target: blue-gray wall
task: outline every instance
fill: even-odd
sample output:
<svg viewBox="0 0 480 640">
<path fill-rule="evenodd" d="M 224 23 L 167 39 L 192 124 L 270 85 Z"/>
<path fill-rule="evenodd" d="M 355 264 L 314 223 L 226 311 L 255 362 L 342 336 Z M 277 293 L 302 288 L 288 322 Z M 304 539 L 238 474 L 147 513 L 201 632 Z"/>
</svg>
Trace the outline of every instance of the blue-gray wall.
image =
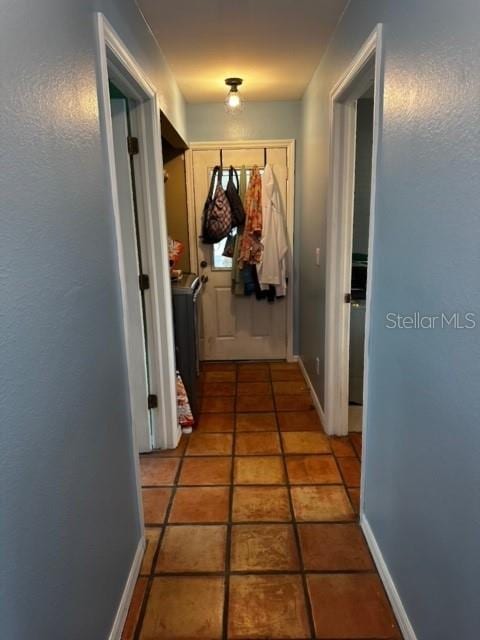
<svg viewBox="0 0 480 640">
<path fill-rule="evenodd" d="M 479 39 L 480 5 L 477 0 L 402 0 L 352 0 L 303 99 L 303 180 L 301 228 L 301 306 L 300 347 L 321 398 L 324 379 L 314 375 L 313 358 L 324 355 L 325 271 L 314 267 L 314 249 L 319 245 L 325 252 L 325 227 L 328 168 L 328 93 L 377 22 L 383 22 L 385 54 L 383 116 L 379 141 L 378 203 L 376 212 L 370 345 L 369 408 L 364 466 L 366 477 L 365 502 L 366 515 L 419 640 L 477 639 L 480 626 L 478 595 L 480 520 L 480 339 L 479 330 L 390 330 L 385 327 L 385 314 L 392 311 L 403 313 L 479 312 L 480 234 L 480 108 Z"/>
<path fill-rule="evenodd" d="M 187 117 L 187 133 L 189 142 L 200 141 L 237 140 L 298 138 L 301 131 L 301 101 L 245 102 L 244 110 L 240 113 L 233 115 L 227 113 L 222 102 L 215 103 L 198 103 L 188 104 L 186 109 Z"/>
<path fill-rule="evenodd" d="M 160 52 L 131 0 L 103 1 L 51 0 L 3 2 L 0 11 L 0 45 L 2 100 L 0 127 L 2 134 L 0 167 L 1 219 L 0 248 L 1 263 L 0 404 L 1 423 L 0 472 L 1 501 L 0 532 L 1 566 L 0 637 L 10 640 L 104 640 L 108 636 L 140 537 L 132 450 L 119 281 L 107 176 L 99 126 L 95 65 L 94 10 L 102 9 L 157 85 L 163 95 L 163 108 L 180 131 L 185 131 L 184 103 Z"/>
<path fill-rule="evenodd" d="M 187 126 L 188 138 L 190 142 L 209 141 L 220 141 L 292 139 L 296 140 L 295 215 L 294 238 L 298 237 L 298 229 L 300 213 L 300 188 L 299 177 L 302 173 L 301 164 L 301 130 L 302 105 L 300 101 L 247 102 L 241 114 L 232 115 L 227 113 L 222 102 L 216 103 L 196 103 L 187 105 Z M 298 353 L 298 315 L 299 305 L 298 301 L 299 279 L 298 267 L 299 259 L 297 249 L 299 245 L 295 244 L 294 251 L 294 270 L 293 279 L 295 288 L 294 303 L 294 327 L 293 345 L 294 353 Z"/>
</svg>

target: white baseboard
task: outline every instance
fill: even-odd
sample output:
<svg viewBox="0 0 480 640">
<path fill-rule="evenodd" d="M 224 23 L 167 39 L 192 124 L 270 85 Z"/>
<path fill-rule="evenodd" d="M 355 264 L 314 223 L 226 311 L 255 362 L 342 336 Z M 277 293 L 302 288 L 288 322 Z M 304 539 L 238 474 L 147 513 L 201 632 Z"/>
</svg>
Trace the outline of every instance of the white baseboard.
<svg viewBox="0 0 480 640">
<path fill-rule="evenodd" d="M 324 428 L 326 423 L 324 411 L 308 373 L 303 362 L 302 358 L 298 355 L 298 361 L 300 368 L 310 390 L 316 411 Z"/>
<path fill-rule="evenodd" d="M 287 361 L 292 363 L 296 363 L 299 362 L 300 358 L 298 355 L 292 355 L 288 357 L 287 356 Z"/>
<path fill-rule="evenodd" d="M 139 574 L 145 548 L 145 541 L 143 537 L 139 541 L 137 548 L 130 570 L 121 599 L 119 604 L 108 640 L 120 640 L 135 586 L 137 578 Z"/>
<path fill-rule="evenodd" d="M 393 580 L 371 528 L 364 514 L 360 515 L 360 524 L 377 568 L 378 572 L 386 591 L 402 633 L 404 640 L 417 640 L 416 636 Z"/>
</svg>

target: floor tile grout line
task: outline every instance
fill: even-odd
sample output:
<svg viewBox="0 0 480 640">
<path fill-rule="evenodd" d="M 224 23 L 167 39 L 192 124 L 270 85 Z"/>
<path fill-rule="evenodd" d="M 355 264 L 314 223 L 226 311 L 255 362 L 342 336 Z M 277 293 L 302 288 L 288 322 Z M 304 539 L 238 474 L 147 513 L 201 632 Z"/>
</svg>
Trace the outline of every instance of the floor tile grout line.
<svg viewBox="0 0 480 640">
<path fill-rule="evenodd" d="M 135 636 L 139 633 L 143 621 L 152 583 L 154 577 L 193 576 L 212 576 L 216 575 L 225 577 L 225 590 L 223 628 L 223 639 L 228 636 L 228 601 L 227 592 L 230 575 L 301 575 L 312 637 L 315 631 L 313 618 L 306 580 L 307 574 L 369 574 L 378 575 L 378 571 L 325 571 L 305 570 L 298 530 L 298 524 L 349 524 L 358 523 L 358 516 L 351 520 L 330 520 L 298 521 L 294 513 L 291 491 L 292 487 L 333 486 L 343 486 L 353 507 L 352 501 L 338 459 L 343 456 L 337 456 L 333 450 L 328 454 L 285 454 L 282 435 L 289 430 L 281 429 L 275 401 L 273 413 L 276 426 L 275 430 L 253 431 L 237 431 L 237 413 L 268 413 L 263 411 L 241 412 L 237 410 L 238 393 L 235 393 L 233 417 L 234 423 L 232 432 L 202 432 L 207 433 L 232 434 L 232 452 L 229 456 L 210 454 L 203 454 L 196 456 L 187 455 L 188 446 L 184 447 L 179 456 L 167 456 L 181 458 L 173 485 L 146 485 L 146 489 L 159 487 L 172 489 L 163 524 L 149 524 L 145 527 L 162 527 L 161 533 L 150 569 L 149 581 L 143 601 Z M 188 572 L 184 573 L 166 572 L 155 572 L 156 564 L 167 526 L 183 526 L 190 523 L 173 523 L 169 525 L 168 520 L 178 486 L 187 488 L 214 487 L 229 487 L 229 509 L 227 526 L 230 536 L 225 551 L 225 572 Z M 277 524 L 292 526 L 295 533 L 295 539 L 299 563 L 299 571 L 250 571 L 231 571 L 231 530 L 233 526 Z M 236 487 L 248 488 L 253 487 L 271 488 L 276 487 L 286 487 L 288 492 L 289 506 L 292 518 L 288 521 L 243 521 L 233 522 L 233 494 Z M 286 458 L 306 455 L 320 456 L 332 455 L 339 470 L 343 483 L 304 483 L 292 485 L 289 480 Z M 281 456 L 285 475 L 285 484 L 234 484 L 234 463 L 236 457 L 260 457 Z M 185 459 L 220 458 L 231 457 L 230 484 L 190 485 L 179 485 L 180 475 Z M 280 453 L 235 454 L 237 433 L 273 433 L 276 432 L 280 442 Z M 237 364 L 235 367 L 235 383 L 237 392 L 239 380 Z M 211 524 L 206 522 L 193 522 L 192 525 L 200 526 Z M 269 366 L 270 384 L 273 390 L 272 370 Z M 351 442 L 356 458 L 362 463 L 356 449 Z M 291 431 L 313 431 L 310 429 L 295 429 Z M 212 524 L 226 524 L 214 521 Z M 298 412 L 293 409 L 291 413 Z"/>
<path fill-rule="evenodd" d="M 283 447 L 283 440 L 281 434 L 277 417 L 276 404 L 274 400 L 274 409 L 276 426 L 280 449 L 280 457 L 281 457 L 284 470 L 285 480 L 287 484 L 287 493 L 289 501 L 289 506 L 291 514 L 291 524 L 288 525 L 292 527 L 294 532 L 299 568 L 303 570 L 303 565 L 297 529 L 296 528 L 295 518 L 291 496 L 289 487 L 288 486 L 288 475 Z M 310 632 L 310 638 L 314 637 L 314 630 L 312 613 L 309 609 L 310 605 L 307 592 L 306 591 L 306 579 L 304 575 L 301 576 L 302 581 L 304 596 L 306 600 L 305 604 L 307 611 L 307 615 Z M 255 572 L 243 572 L 239 575 L 255 575 Z M 276 572 L 270 575 L 286 575 L 286 571 L 282 572 Z M 269 369 L 270 373 L 270 383 L 273 391 L 273 383 L 271 377 L 271 369 Z M 234 486 L 232 483 L 232 494 L 233 496 Z M 291 572 L 295 575 L 298 575 L 298 572 Z M 231 572 L 229 572 L 229 577 L 230 579 Z M 236 427 L 236 418 L 235 420 L 235 429 Z M 280 485 L 272 485 L 276 486 Z"/>
<path fill-rule="evenodd" d="M 373 574 L 379 577 L 380 582 L 383 593 L 392 611 L 395 622 L 397 627 L 398 635 L 390 637 L 394 640 L 402 639 L 402 636 L 398 622 L 392 608 L 391 603 L 382 580 L 380 578 L 376 564 L 369 546 L 366 540 L 365 535 L 359 523 L 359 516 L 354 505 L 349 491 L 350 487 L 345 483 L 345 489 L 353 510 L 356 516 L 356 523 L 360 530 L 361 536 L 373 567 L 374 567 Z M 338 462 L 338 458 L 343 456 L 338 456 L 334 453 L 335 458 L 341 473 L 343 479 L 344 475 Z M 353 443 L 350 443 L 354 450 L 355 454 L 357 453 Z M 356 457 L 361 465 L 361 460 L 357 455 Z M 352 488 L 359 489 L 359 487 L 351 487 Z M 350 442 L 350 436 L 347 436 L 349 440 Z"/>
<path fill-rule="evenodd" d="M 180 461 L 176 473 L 173 486 L 171 487 L 171 493 L 164 516 L 162 525 L 156 525 L 161 527 L 161 531 L 155 554 L 153 558 L 147 585 L 141 607 L 134 635 L 133 640 L 139 640 L 142 628 L 155 573 L 154 573 L 158 558 L 166 531 L 170 512 L 172 508 L 177 486 L 178 479 L 179 479 L 187 446 L 185 446 L 181 452 Z M 183 433 L 179 440 L 182 441 Z"/>
<path fill-rule="evenodd" d="M 355 522 L 359 526 L 359 515 L 352 500 L 350 492 L 350 488 L 358 488 L 356 487 L 348 487 L 342 467 L 339 463 L 338 459 L 345 456 L 338 456 L 332 447 L 332 453 L 343 480 L 345 490 L 352 508 L 353 512 L 356 515 Z M 367 543 L 363 532 L 360 527 L 361 534 L 370 559 L 374 568 L 373 572 L 368 572 L 378 576 L 378 571 L 373 556 Z M 355 457 L 361 465 L 361 459 L 359 458 L 355 448 L 351 442 L 350 436 L 347 437 L 356 455 Z M 382 584 L 383 591 L 388 601 L 389 601 L 384 585 Z M 351 573 L 346 571 L 341 572 L 342 573 Z"/>
<path fill-rule="evenodd" d="M 281 486 L 302 487 L 342 487 L 347 488 L 343 482 L 334 482 L 336 483 L 322 482 L 309 483 L 307 482 L 297 483 L 289 482 L 267 483 L 238 483 L 234 482 L 233 486 L 250 487 L 268 487 Z M 204 488 L 229 487 L 230 483 L 222 482 L 224 483 L 208 484 L 187 484 L 175 486 L 176 489 L 181 488 Z M 156 485 L 141 487 L 147 489 L 173 489 L 174 485 Z M 149 526 L 162 526 L 162 522 L 146 522 L 145 524 Z M 249 456 L 232 456 L 232 458 L 243 458 Z M 274 457 L 283 458 L 281 455 Z M 262 457 L 260 456 L 251 456 L 254 457 Z"/>
<path fill-rule="evenodd" d="M 302 576 L 307 609 L 311 628 L 312 637 L 315 638 L 316 636 L 315 624 L 312 605 L 310 599 L 307 579 L 301 546 L 297 520 L 293 508 L 293 501 L 291 495 L 291 486 L 289 483 L 288 492 L 291 504 L 292 514 L 295 523 L 294 526 L 300 564 L 301 562 Z M 358 527 L 358 521 L 359 517 L 357 513 L 349 492 L 341 466 L 338 461 L 338 457 L 330 443 L 330 452 L 333 456 L 337 468 L 343 481 L 343 487 L 352 508 L 352 512 L 356 516 L 355 521 Z M 370 559 L 374 568 L 374 573 L 378 575 L 377 569 L 369 550 Z M 356 449 L 353 445 L 349 437 L 349 441 L 356 454 Z M 280 435 L 282 450 L 283 448 L 283 437 Z M 285 471 L 288 474 L 286 466 L 285 454 L 284 453 Z M 362 537 L 365 543 L 365 539 L 362 531 Z M 289 481 L 288 475 L 286 480 Z M 309 573 L 314 573 L 310 571 Z"/>
<path fill-rule="evenodd" d="M 275 428 L 265 429 L 237 429 L 237 434 L 253 434 L 264 433 L 262 434 L 275 433 L 279 430 L 276 426 Z M 320 429 L 308 429 L 303 428 L 293 429 L 280 429 L 279 433 L 312 433 L 321 432 Z M 224 436 L 233 434 L 233 431 L 212 431 L 200 430 L 202 431 L 197 431 L 195 435 L 219 435 Z M 213 455 L 223 456 L 228 454 L 219 453 L 221 454 L 202 453 L 196 455 L 206 457 Z M 327 455 L 328 454 L 307 454 L 285 454 L 288 455 Z M 354 457 L 338 456 L 343 459 L 351 459 Z M 175 458 L 172 456 L 165 459 L 170 459 Z M 191 458 L 191 453 L 190 456 L 186 456 Z M 267 415 L 266 411 L 264 415 Z M 263 453 L 258 455 L 264 455 Z"/>
<path fill-rule="evenodd" d="M 350 490 L 352 488 L 356 489 L 360 489 L 360 487 L 349 487 L 346 482 L 345 476 L 343 472 L 342 468 L 338 461 L 339 456 L 336 455 L 332 448 L 332 452 L 336 463 L 343 481 L 343 485 L 354 514 L 356 517 L 356 521 L 359 521 L 359 515 L 351 497 Z"/>
<path fill-rule="evenodd" d="M 313 614 L 308 592 L 307 580 L 304 571 L 305 570 L 302 551 L 301 549 L 300 538 L 291 492 L 285 454 L 283 438 L 279 428 L 279 432 L 280 448 L 282 452 L 282 459 L 284 470 L 285 478 L 287 485 L 287 492 L 292 520 L 292 524 L 296 547 L 298 566 L 301 572 L 301 578 L 305 602 L 305 606 L 311 638 L 315 638 L 315 628 Z M 277 426 L 279 427 L 278 419 L 277 421 Z"/>
<path fill-rule="evenodd" d="M 375 568 L 374 569 L 344 570 L 317 570 L 303 569 L 293 570 L 289 569 L 279 570 L 270 569 L 256 570 L 244 570 L 212 571 L 160 571 L 153 573 L 151 577 L 200 577 L 205 576 L 212 577 L 239 576 L 253 575 L 258 576 L 266 576 L 289 575 L 296 576 L 307 575 L 319 575 L 323 576 L 336 575 L 379 575 Z"/>
<path fill-rule="evenodd" d="M 340 466 L 339 464 L 340 472 L 342 478 L 344 482 L 345 491 L 347 495 L 349 502 L 356 517 L 357 522 L 359 519 L 359 515 L 351 497 L 351 495 L 348 487 L 345 481 L 345 478 Z"/>
<path fill-rule="evenodd" d="M 234 486 L 234 465 L 235 461 L 234 456 L 236 444 L 236 400 L 235 398 L 234 425 L 234 430 L 232 436 L 232 455 L 230 471 L 229 499 L 228 512 L 228 517 L 225 548 L 224 569 L 224 599 L 223 608 L 222 631 L 222 639 L 227 640 L 228 636 L 229 618 L 230 582 L 230 567 L 231 557 L 232 535 L 233 496 Z M 238 385 L 238 366 L 235 370 L 237 383 Z"/>
<path fill-rule="evenodd" d="M 228 631 L 228 592 L 230 575 L 302 575 L 304 571 L 303 564 L 300 571 L 276 571 L 266 572 L 239 571 L 231 572 L 228 564 L 223 572 L 187 572 L 183 574 L 163 572 L 153 573 L 154 577 L 168 576 L 168 577 L 184 575 L 192 577 L 210 575 L 224 576 L 225 582 L 224 615 L 224 637 L 227 637 Z M 230 486 L 230 506 L 228 528 L 234 526 L 231 509 L 233 497 L 234 486 L 258 486 L 262 487 L 275 486 L 284 486 L 282 485 L 234 485 L 233 478 L 234 470 L 234 466 L 232 463 L 231 472 L 231 485 L 219 485 L 221 486 Z M 181 462 L 178 469 L 175 484 L 177 486 L 183 464 L 185 460 L 192 456 L 187 456 L 187 448 L 185 448 L 181 457 Z M 229 542 L 226 546 L 226 562 L 230 562 L 231 552 L 231 537 Z M 172 523 L 167 526 L 184 526 L 188 523 Z M 299 562 L 301 559 L 301 552 L 298 547 L 298 540 L 296 543 Z M 197 522 L 191 524 L 197 526 L 208 525 L 205 522 Z M 241 526 L 255 523 L 249 522 L 235 523 Z M 288 523 L 282 522 L 278 524 L 287 524 L 294 525 L 294 521 L 292 520 Z M 284 463 L 285 469 L 285 454 L 280 454 Z M 169 512 L 165 517 L 165 523 L 169 522 L 168 521 Z M 277 427 L 277 432 L 281 441 L 281 433 Z M 232 441 L 232 447 L 235 446 L 234 434 Z M 230 456 L 223 456 L 234 458 L 236 457 L 234 453 Z M 156 560 L 152 563 L 152 567 L 156 567 Z M 293 506 L 290 504 L 290 509 L 293 515 Z M 192 485 L 190 488 L 198 487 L 200 485 Z M 259 524 L 267 524 L 265 521 Z M 225 623 L 225 615 L 227 619 Z"/>
<path fill-rule="evenodd" d="M 186 526 L 212 526 L 227 525 L 229 520 L 210 520 L 206 521 L 192 520 L 184 520 L 186 521 L 168 523 L 168 527 L 172 528 Z M 354 524 L 358 524 L 358 520 L 355 516 L 354 518 L 341 520 L 331 520 L 327 519 L 323 520 L 297 520 L 298 525 L 330 524 L 341 525 Z M 232 525 L 236 525 L 249 524 L 253 525 L 274 524 L 293 524 L 293 518 L 289 520 L 232 520 Z M 146 524 L 145 528 L 159 528 L 163 525 L 155 524 Z M 281 485 L 270 485 L 278 488 Z M 289 488 L 282 484 L 282 488 Z M 244 487 L 241 485 L 236 485 L 233 489 L 237 486 Z M 262 488 L 267 486 L 262 484 Z"/>
<path fill-rule="evenodd" d="M 361 465 L 362 460 L 361 459 L 361 455 L 358 453 L 357 449 L 353 443 L 352 439 L 350 434 L 348 435 L 349 439 L 351 446 L 352 446 L 357 459 Z M 360 436 L 363 437 L 363 435 Z"/>
<path fill-rule="evenodd" d="M 215 453 L 192 454 L 187 455 L 186 458 L 195 459 L 211 457 L 215 458 L 230 457 L 279 457 L 283 454 L 279 452 L 271 453 L 255 453 L 239 454 Z M 299 456 L 301 457 L 310 456 L 331 456 L 334 454 L 328 453 L 290 453 L 286 452 L 284 456 L 289 457 Z M 266 432 L 248 432 L 251 433 L 277 433 L 272 431 Z M 291 433 L 314 433 L 312 432 L 288 432 Z M 228 434 L 217 434 L 220 435 L 233 435 L 233 432 Z M 246 432 L 238 432 L 242 434 Z"/>
<path fill-rule="evenodd" d="M 166 526 L 169 512 L 173 503 L 173 499 L 175 494 L 175 484 L 168 487 L 171 491 L 169 499 L 162 523 L 159 523 L 153 526 L 161 527 L 161 530 L 155 553 L 154 554 L 148 577 L 148 582 L 141 608 L 134 636 L 134 640 L 138 640 L 140 636 L 141 631 L 153 582 L 158 557 L 166 531 Z M 178 478 L 182 464 L 183 456 L 181 456 L 176 475 Z"/>
</svg>

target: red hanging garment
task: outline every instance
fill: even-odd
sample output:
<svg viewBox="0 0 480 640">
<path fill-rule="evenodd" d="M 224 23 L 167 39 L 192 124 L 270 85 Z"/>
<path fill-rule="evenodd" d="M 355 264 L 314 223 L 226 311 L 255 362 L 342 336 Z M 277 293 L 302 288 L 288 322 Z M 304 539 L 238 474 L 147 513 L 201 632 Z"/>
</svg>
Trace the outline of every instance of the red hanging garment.
<svg viewBox="0 0 480 640">
<path fill-rule="evenodd" d="M 252 172 L 246 194 L 245 199 L 245 215 L 246 213 L 245 227 L 238 259 L 241 268 L 246 264 L 256 264 L 261 262 L 263 246 L 260 240 L 262 232 L 262 181 L 258 167 L 254 166 Z"/>
</svg>

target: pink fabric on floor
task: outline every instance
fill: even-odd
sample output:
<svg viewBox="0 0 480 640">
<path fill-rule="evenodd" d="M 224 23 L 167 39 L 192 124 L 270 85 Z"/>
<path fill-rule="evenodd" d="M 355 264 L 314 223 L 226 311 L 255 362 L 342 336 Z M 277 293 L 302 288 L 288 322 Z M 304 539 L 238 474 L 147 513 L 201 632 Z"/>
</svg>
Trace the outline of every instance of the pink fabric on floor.
<svg viewBox="0 0 480 640">
<path fill-rule="evenodd" d="M 194 424 L 194 419 L 192 414 L 188 397 L 184 384 L 179 373 L 177 371 L 176 385 L 178 417 L 179 423 L 182 428 L 192 428 Z"/>
</svg>

